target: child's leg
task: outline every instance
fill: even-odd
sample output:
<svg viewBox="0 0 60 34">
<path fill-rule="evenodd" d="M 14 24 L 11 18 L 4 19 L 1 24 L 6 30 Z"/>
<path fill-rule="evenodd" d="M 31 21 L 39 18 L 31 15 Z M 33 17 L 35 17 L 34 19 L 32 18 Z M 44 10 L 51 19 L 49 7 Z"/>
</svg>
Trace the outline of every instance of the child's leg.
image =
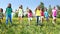
<svg viewBox="0 0 60 34">
<path fill-rule="evenodd" d="M 48 24 L 48 17 L 46 17 L 46 20 Z"/>
<path fill-rule="evenodd" d="M 42 22 L 42 15 L 41 17 L 41 24 Z"/>
<path fill-rule="evenodd" d="M 23 19 L 21 15 L 21 24 Z"/>
<path fill-rule="evenodd" d="M 22 23 L 22 18 L 23 17 L 19 16 L 19 22 Z"/>
<path fill-rule="evenodd" d="M 19 24 L 21 21 L 21 17 L 19 13 L 18 16 Z"/>
<path fill-rule="evenodd" d="M 6 17 L 6 24 L 8 24 L 8 14 Z"/>
<path fill-rule="evenodd" d="M 20 14 L 20 21 L 22 24 L 22 14 Z"/>
<path fill-rule="evenodd" d="M 39 16 L 37 16 L 37 26 L 39 21 Z"/>
<path fill-rule="evenodd" d="M 55 16 L 54 22 L 56 23 L 56 18 Z"/>
<path fill-rule="evenodd" d="M 10 14 L 9 16 L 10 20 L 10 21 L 12 25 L 12 18 Z"/>
<path fill-rule="evenodd" d="M 31 19 L 32 21 L 32 16 Z"/>
<path fill-rule="evenodd" d="M 28 22 L 30 26 L 30 18 L 28 16 Z"/>
<path fill-rule="evenodd" d="M 56 19 L 54 20 L 55 22 L 56 24 Z"/>
<path fill-rule="evenodd" d="M 18 19 L 20 23 L 20 15 L 18 18 Z"/>
<path fill-rule="evenodd" d="M 55 24 L 55 17 L 53 17 L 53 24 Z"/>
</svg>

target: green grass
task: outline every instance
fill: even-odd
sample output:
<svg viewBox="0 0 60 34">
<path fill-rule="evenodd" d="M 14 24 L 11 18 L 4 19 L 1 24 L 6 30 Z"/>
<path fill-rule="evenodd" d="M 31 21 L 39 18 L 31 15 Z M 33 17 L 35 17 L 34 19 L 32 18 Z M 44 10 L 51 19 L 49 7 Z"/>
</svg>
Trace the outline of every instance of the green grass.
<svg viewBox="0 0 60 34">
<path fill-rule="evenodd" d="M 29 26 L 27 26 L 28 24 L 27 18 L 23 18 L 23 22 L 21 23 L 19 23 L 18 18 L 13 18 L 13 24 L 11 26 L 10 21 L 8 25 L 4 24 L 6 23 L 4 18 L 3 22 L 2 20 L 2 24 L 0 24 L 0 34 L 60 34 L 60 18 L 57 18 L 57 22 L 54 26 L 51 21 L 53 20 L 50 18 L 50 22 L 48 23 L 45 21 L 44 20 L 43 26 L 36 26 L 36 20 L 34 18 L 31 22 L 31 25 Z"/>
</svg>

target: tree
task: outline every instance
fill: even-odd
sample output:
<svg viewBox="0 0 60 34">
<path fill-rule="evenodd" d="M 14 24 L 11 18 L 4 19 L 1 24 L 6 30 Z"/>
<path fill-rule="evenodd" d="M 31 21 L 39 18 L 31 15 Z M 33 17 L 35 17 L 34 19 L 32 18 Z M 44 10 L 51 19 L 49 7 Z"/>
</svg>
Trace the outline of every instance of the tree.
<svg viewBox="0 0 60 34">
<path fill-rule="evenodd" d="M 58 14 L 57 17 L 60 18 L 60 6 L 58 4 L 57 6 L 57 10 L 58 8 L 57 13 Z"/>
<path fill-rule="evenodd" d="M 57 6 L 58 10 L 60 10 L 60 6 L 58 4 Z"/>
<path fill-rule="evenodd" d="M 44 9 L 44 3 L 42 1 L 40 4 L 40 8 L 43 9 Z"/>
</svg>

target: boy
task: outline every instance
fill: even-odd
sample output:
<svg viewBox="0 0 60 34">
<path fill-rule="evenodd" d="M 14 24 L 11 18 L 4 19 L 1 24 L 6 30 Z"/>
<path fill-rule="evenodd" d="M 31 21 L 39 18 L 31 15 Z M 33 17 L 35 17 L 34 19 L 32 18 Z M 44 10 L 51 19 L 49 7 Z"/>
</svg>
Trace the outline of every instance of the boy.
<svg viewBox="0 0 60 34">
<path fill-rule="evenodd" d="M 47 9 L 45 9 L 44 15 L 46 19 L 47 23 L 49 19 L 49 15 Z"/>
<path fill-rule="evenodd" d="M 1 22 L 1 18 L 3 21 L 3 10 L 4 9 L 0 8 L 0 24 Z"/>
</svg>

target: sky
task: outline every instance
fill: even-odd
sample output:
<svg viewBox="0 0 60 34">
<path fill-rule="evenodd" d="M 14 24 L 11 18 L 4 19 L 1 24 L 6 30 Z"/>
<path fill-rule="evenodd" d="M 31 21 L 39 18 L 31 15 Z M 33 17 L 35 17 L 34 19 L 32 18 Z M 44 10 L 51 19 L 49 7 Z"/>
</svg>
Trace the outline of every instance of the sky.
<svg viewBox="0 0 60 34">
<path fill-rule="evenodd" d="M 12 8 L 14 12 L 17 8 L 18 9 L 19 6 L 22 5 L 23 5 L 23 6 L 24 12 L 28 6 L 32 11 L 34 11 L 36 7 L 41 3 L 39 2 L 43 2 L 45 7 L 47 7 L 48 8 L 50 4 L 53 8 L 53 6 L 60 5 L 60 0 L 0 0 L 0 8 L 3 8 L 4 10 L 5 11 L 8 4 L 9 3 L 11 3 L 12 4 Z"/>
</svg>

